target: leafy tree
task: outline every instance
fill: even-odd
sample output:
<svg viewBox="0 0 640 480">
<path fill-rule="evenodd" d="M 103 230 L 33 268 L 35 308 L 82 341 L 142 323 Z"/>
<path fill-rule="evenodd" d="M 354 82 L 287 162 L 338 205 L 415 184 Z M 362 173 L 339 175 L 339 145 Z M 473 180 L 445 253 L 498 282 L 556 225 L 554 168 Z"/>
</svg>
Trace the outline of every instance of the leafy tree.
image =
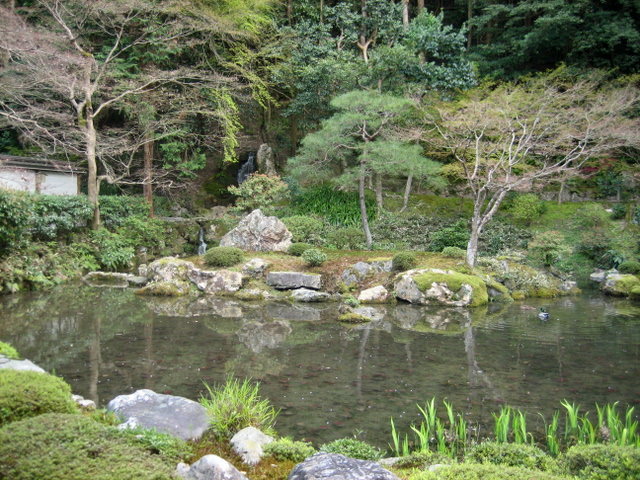
<svg viewBox="0 0 640 480">
<path fill-rule="evenodd" d="M 589 158 L 607 155 L 619 147 L 640 145 L 640 120 L 625 115 L 638 105 L 639 91 L 633 84 L 618 86 L 606 84 L 602 85 L 595 79 L 570 81 L 557 72 L 551 75 L 540 76 L 519 84 L 506 84 L 493 88 L 487 87 L 479 88 L 456 103 L 443 104 L 432 124 L 441 148 L 448 152 L 454 162 L 448 171 L 456 170 L 466 190 L 474 199 L 474 209 L 471 221 L 471 234 L 467 247 L 467 263 L 474 267 L 477 255 L 479 235 L 492 218 L 509 191 L 530 189 L 533 184 L 540 186 L 556 177 L 573 173 Z"/>
<path fill-rule="evenodd" d="M 366 180 L 374 174 L 400 168 L 419 168 L 408 165 L 430 162 L 421 156 L 414 146 L 394 140 L 394 135 L 402 126 L 405 119 L 415 111 L 415 104 L 409 99 L 375 92 L 353 91 L 336 97 L 330 104 L 338 112 L 324 122 L 321 129 L 306 136 L 303 140 L 298 155 L 289 161 L 293 175 L 308 181 L 325 181 L 331 178 L 335 184 L 347 188 L 357 181 L 362 225 L 367 249 L 371 248 L 372 240 L 369 227 L 365 194 Z"/>
</svg>

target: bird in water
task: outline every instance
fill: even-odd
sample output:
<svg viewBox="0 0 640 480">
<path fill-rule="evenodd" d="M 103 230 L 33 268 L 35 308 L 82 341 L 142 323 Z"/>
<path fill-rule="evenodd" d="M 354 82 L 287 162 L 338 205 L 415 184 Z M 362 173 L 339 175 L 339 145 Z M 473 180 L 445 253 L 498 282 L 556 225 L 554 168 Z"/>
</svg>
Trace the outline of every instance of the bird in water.
<svg viewBox="0 0 640 480">
<path fill-rule="evenodd" d="M 550 315 L 543 306 L 542 308 L 541 306 L 540 311 L 537 316 L 541 320 L 548 320 L 550 317 Z"/>
</svg>

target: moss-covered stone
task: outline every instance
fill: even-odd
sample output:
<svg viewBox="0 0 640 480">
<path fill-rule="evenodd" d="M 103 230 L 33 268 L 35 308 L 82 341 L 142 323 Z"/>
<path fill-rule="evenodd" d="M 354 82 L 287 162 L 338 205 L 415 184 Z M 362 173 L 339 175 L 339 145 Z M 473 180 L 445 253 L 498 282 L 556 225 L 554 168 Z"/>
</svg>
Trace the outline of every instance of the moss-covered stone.
<svg viewBox="0 0 640 480">
<path fill-rule="evenodd" d="M 113 427 L 103 425 L 81 415 L 57 414 L 46 414 L 38 417 L 11 423 L 0 430 L 0 478 L 20 480 L 116 480 L 168 480 L 174 478 L 175 460 L 172 456 L 161 456 L 153 453 L 134 437 Z"/>
<path fill-rule="evenodd" d="M 469 306 L 478 306 L 488 304 L 488 293 L 485 283 L 481 278 L 456 272 L 445 273 L 431 272 L 425 272 L 412 277 L 420 291 L 424 292 L 431 288 L 434 283 L 446 284 L 447 288 L 453 292 L 459 292 L 464 284 L 471 286 L 473 290 Z"/>
<path fill-rule="evenodd" d="M 75 413 L 79 410 L 71 397 L 71 390 L 68 384 L 61 379 L 49 374 L 31 371 L 23 371 L 4 369 L 0 371 L 0 426 L 26 418 L 51 412 L 66 413 Z"/>
<path fill-rule="evenodd" d="M 602 286 L 602 290 L 609 295 L 618 296 L 630 296 L 633 289 L 640 286 L 640 278 L 634 275 L 628 274 L 614 274 L 608 275 Z"/>
<path fill-rule="evenodd" d="M 511 297 L 515 300 L 522 300 L 526 298 L 526 293 L 520 290 L 516 290 L 511 293 Z"/>
<path fill-rule="evenodd" d="M 630 296 L 629 294 L 630 299 L 640 301 L 640 286 L 636 286 L 631 289 Z"/>
<path fill-rule="evenodd" d="M 162 281 L 158 282 L 153 282 L 134 291 L 137 295 L 160 296 L 172 296 L 174 297 L 187 295 L 192 292 L 192 288 L 189 283 L 181 281 Z"/>
<path fill-rule="evenodd" d="M 371 319 L 363 315 L 353 312 L 350 312 L 342 314 L 338 317 L 338 321 L 341 322 L 354 324 L 361 323 L 366 323 L 372 320 Z"/>
<path fill-rule="evenodd" d="M 527 297 L 544 298 L 555 298 L 562 295 L 564 293 L 558 289 L 549 287 L 541 287 L 537 288 L 533 288 L 527 291 Z"/>
</svg>

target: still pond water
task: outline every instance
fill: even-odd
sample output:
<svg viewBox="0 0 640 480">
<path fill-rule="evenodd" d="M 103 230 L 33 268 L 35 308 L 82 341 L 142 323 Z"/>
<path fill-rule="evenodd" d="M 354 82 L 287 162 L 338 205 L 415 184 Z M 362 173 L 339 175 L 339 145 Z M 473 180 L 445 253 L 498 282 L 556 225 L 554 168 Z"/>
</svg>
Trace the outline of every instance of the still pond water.
<svg viewBox="0 0 640 480">
<path fill-rule="evenodd" d="M 455 408 L 487 435 L 492 413 L 505 404 L 527 410 L 530 424 L 542 424 L 538 412 L 548 417 L 565 397 L 593 411 L 594 403 L 612 402 L 640 406 L 640 305 L 592 294 L 553 300 L 519 302 L 495 309 L 431 309 L 402 304 L 378 307 L 380 319 L 365 326 L 345 326 L 337 323 L 337 304 L 244 303 L 220 298 L 182 299 L 140 298 L 130 291 L 69 285 L 53 291 L 0 297 L 0 340 L 11 342 L 23 356 L 64 378 L 76 392 L 104 406 L 113 397 L 142 388 L 197 399 L 205 390 L 202 383 L 220 384 L 228 374 L 260 380 L 262 394 L 281 410 L 276 427 L 279 433 L 320 443 L 356 433 L 360 438 L 385 447 L 389 440 L 389 418 L 393 416 L 402 429 L 418 418 L 415 406 L 434 396 L 451 401 Z M 552 318 L 541 322 L 536 315 L 539 306 L 546 306 Z"/>
</svg>

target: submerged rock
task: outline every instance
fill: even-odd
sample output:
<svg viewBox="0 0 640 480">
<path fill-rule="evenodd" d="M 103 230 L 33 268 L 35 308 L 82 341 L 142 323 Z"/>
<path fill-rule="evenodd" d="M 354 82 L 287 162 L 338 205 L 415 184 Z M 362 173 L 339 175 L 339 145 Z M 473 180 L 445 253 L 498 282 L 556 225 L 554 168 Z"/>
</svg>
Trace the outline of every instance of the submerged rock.
<svg viewBox="0 0 640 480">
<path fill-rule="evenodd" d="M 322 288 L 322 277 L 318 274 L 308 274 L 297 272 L 268 272 L 266 279 L 266 283 L 271 286 L 277 289 L 291 289 L 306 288 L 318 290 Z"/>
<path fill-rule="evenodd" d="M 246 476 L 244 475 L 228 462 L 222 458 L 215 455 L 210 454 L 204 456 L 190 466 L 184 463 L 179 463 L 176 469 L 176 475 L 180 478 L 187 480 L 248 480 Z"/>
<path fill-rule="evenodd" d="M 375 462 L 355 459 L 338 454 L 324 453 L 319 453 L 310 457 L 295 467 L 289 475 L 288 480 L 399 480 L 398 477 Z"/>
<path fill-rule="evenodd" d="M 255 427 L 246 427 L 235 434 L 230 441 L 234 452 L 242 458 L 243 462 L 249 465 L 256 465 L 260 460 L 263 455 L 263 446 L 268 444 L 274 441 L 273 437 L 265 434 Z"/>
<path fill-rule="evenodd" d="M 175 436 L 183 440 L 198 440 L 209 426 L 209 422 L 206 410 L 203 406 L 196 402 L 182 397 L 160 394 L 148 389 L 141 389 L 129 395 L 121 395 L 111 400 L 107 406 L 107 410 L 115 413 L 125 421 L 122 428 L 134 428 L 139 426 Z"/>
<path fill-rule="evenodd" d="M 239 248 L 249 251 L 287 251 L 291 243 L 292 235 L 286 227 L 284 223 L 276 217 L 268 217 L 263 214 L 260 209 L 256 209 L 241 220 L 237 227 L 226 234 L 220 241 L 220 246 L 230 246 Z"/>
</svg>

